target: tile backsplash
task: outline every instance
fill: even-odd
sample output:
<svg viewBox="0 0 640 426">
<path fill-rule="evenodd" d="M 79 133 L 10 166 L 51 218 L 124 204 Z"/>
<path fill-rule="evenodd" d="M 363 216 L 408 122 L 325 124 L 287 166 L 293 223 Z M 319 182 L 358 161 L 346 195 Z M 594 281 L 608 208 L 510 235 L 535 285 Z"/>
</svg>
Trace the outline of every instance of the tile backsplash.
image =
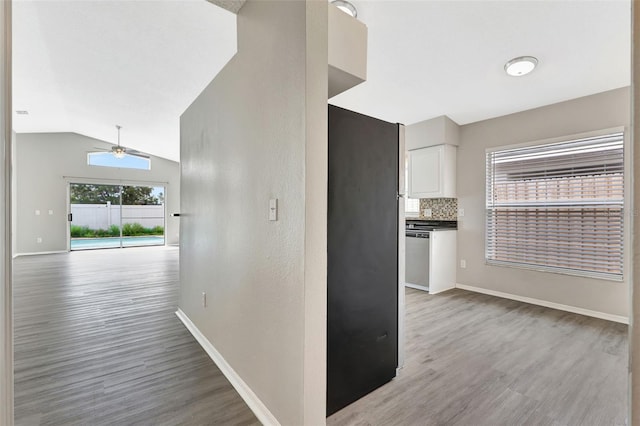
<svg viewBox="0 0 640 426">
<path fill-rule="evenodd" d="M 457 220 L 457 198 L 429 198 L 427 199 L 420 199 L 420 219 L 439 220 Z M 432 213 L 432 217 L 427 217 L 423 214 L 425 209 L 431 209 Z"/>
</svg>

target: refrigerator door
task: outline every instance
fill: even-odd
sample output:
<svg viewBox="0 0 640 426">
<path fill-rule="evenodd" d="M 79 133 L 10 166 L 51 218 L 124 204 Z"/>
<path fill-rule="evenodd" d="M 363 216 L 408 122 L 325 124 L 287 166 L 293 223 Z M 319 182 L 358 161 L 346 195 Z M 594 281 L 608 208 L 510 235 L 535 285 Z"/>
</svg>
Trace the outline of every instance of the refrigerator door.
<svg viewBox="0 0 640 426">
<path fill-rule="evenodd" d="M 395 376 L 398 363 L 398 219 L 399 185 L 399 126 L 329 105 L 328 261 L 327 364 L 327 415 L 332 414 L 389 381 Z"/>
</svg>

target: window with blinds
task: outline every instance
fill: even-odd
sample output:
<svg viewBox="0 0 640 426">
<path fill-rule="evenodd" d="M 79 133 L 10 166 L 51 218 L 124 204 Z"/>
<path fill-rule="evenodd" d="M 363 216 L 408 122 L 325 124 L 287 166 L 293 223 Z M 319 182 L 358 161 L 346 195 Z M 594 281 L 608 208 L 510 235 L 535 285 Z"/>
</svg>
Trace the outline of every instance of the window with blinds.
<svg viewBox="0 0 640 426">
<path fill-rule="evenodd" d="M 405 216 L 409 216 L 413 217 L 415 216 L 419 216 L 420 210 L 420 200 L 411 198 L 405 197 Z M 408 159 L 409 157 L 407 152 L 405 155 L 405 184 L 409 179 L 409 163 Z"/>
<path fill-rule="evenodd" d="M 622 281 L 623 270 L 624 184 L 623 132 L 609 135 L 549 144 L 486 152 L 486 263 L 520 266 Z"/>
</svg>

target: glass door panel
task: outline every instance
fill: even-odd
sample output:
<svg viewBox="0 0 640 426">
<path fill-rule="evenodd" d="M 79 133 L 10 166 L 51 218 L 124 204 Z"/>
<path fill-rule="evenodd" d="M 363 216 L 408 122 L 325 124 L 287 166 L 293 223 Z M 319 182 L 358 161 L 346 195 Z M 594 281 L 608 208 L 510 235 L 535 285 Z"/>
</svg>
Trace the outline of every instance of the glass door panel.
<svg viewBox="0 0 640 426">
<path fill-rule="evenodd" d="M 121 247 L 120 232 L 120 185 L 105 185 L 70 183 L 70 207 L 69 211 L 70 231 L 70 249 L 75 250 L 109 248 Z"/>
<path fill-rule="evenodd" d="M 165 218 L 164 199 L 165 187 L 137 186 L 122 186 L 122 232 L 123 236 L 122 241 L 123 247 L 158 245 L 165 245 L 165 240 L 164 234 Z"/>
</svg>

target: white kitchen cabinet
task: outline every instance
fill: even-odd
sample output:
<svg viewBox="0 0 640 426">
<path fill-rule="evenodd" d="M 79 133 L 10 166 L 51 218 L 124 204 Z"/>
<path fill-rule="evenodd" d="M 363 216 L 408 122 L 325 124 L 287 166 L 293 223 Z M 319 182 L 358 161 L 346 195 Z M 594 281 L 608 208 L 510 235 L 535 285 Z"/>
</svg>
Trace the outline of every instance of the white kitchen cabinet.
<svg viewBox="0 0 640 426">
<path fill-rule="evenodd" d="M 456 240 L 457 230 L 439 230 L 431 232 L 430 241 L 429 264 L 430 265 L 429 278 L 429 294 L 436 294 L 454 288 L 456 284 L 457 241 Z"/>
<path fill-rule="evenodd" d="M 408 174 L 408 179 L 407 186 L 409 198 L 456 198 L 456 147 L 451 145 L 437 145 L 409 151 Z"/>
<path fill-rule="evenodd" d="M 456 230 L 441 230 L 430 231 L 429 238 L 406 237 L 406 249 L 405 286 L 435 294 L 454 288 L 456 284 L 456 265 L 457 253 Z"/>
</svg>

